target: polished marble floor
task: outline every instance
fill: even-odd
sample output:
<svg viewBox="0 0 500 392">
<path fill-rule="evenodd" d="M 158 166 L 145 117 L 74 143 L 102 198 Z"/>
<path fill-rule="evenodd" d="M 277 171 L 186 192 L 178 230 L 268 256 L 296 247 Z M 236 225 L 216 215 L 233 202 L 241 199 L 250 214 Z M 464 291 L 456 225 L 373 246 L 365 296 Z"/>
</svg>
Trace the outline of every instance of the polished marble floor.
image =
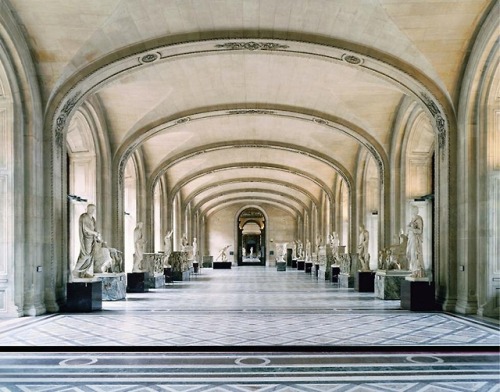
<svg viewBox="0 0 500 392">
<path fill-rule="evenodd" d="M 498 323 L 491 320 L 466 317 L 438 312 L 411 312 L 400 309 L 400 302 L 379 300 L 369 293 L 358 293 L 351 289 L 343 289 L 298 270 L 278 271 L 274 268 L 247 266 L 224 270 L 204 269 L 187 282 L 176 282 L 146 293 L 128 294 L 126 300 L 103 303 L 103 310 L 90 313 L 68 313 L 0 321 L 0 344 L 6 351 L 0 355 L 0 392 L 29 391 L 252 391 L 500 391 L 498 346 L 500 342 Z"/>
</svg>

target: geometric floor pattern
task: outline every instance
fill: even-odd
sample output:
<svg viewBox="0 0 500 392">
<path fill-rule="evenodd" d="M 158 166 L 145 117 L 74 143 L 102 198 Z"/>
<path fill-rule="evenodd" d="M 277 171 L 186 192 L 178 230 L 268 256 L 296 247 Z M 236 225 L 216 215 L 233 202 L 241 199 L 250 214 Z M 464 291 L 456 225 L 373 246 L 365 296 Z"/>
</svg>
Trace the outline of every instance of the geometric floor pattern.
<svg viewBox="0 0 500 392">
<path fill-rule="evenodd" d="M 413 312 L 402 310 L 399 302 L 376 299 L 372 293 L 359 293 L 351 289 L 342 289 L 297 270 L 278 271 L 265 267 L 236 267 L 231 270 L 205 270 L 187 282 L 178 282 L 145 293 L 127 294 L 127 300 L 103 303 L 103 310 L 90 313 L 68 313 L 0 320 L 0 345 L 5 349 L 0 355 L 0 392 L 58 392 L 77 391 L 88 392 L 177 391 L 181 392 L 332 391 L 390 392 L 437 391 L 500 391 L 499 333 L 498 322 L 438 312 Z"/>
</svg>

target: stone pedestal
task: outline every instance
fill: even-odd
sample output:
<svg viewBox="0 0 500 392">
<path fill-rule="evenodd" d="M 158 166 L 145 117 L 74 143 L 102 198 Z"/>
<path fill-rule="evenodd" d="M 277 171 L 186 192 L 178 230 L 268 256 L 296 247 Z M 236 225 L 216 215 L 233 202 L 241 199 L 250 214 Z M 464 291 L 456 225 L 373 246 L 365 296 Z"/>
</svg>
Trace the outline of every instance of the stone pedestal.
<svg viewBox="0 0 500 392">
<path fill-rule="evenodd" d="M 163 267 L 167 264 L 166 255 L 163 253 L 144 253 L 144 257 L 142 263 L 142 270 L 149 273 L 151 277 L 157 274 L 163 274 Z"/>
<path fill-rule="evenodd" d="M 356 275 L 355 284 L 355 290 L 359 292 L 374 292 L 374 288 L 375 272 L 373 271 L 358 271 Z"/>
<path fill-rule="evenodd" d="M 165 278 L 164 274 L 155 273 L 154 275 L 148 273 L 148 277 L 147 282 L 149 288 L 163 288 L 165 285 Z"/>
<path fill-rule="evenodd" d="M 330 281 L 333 283 L 340 283 L 340 266 L 333 265 L 331 266 Z"/>
<path fill-rule="evenodd" d="M 87 279 L 89 280 L 84 280 L 67 283 L 67 300 L 65 308 L 65 311 L 72 312 L 89 312 L 102 309 L 102 283 L 100 279 Z"/>
<path fill-rule="evenodd" d="M 205 268 L 212 268 L 213 258 L 213 256 L 203 256 L 202 259 L 202 267 Z"/>
<path fill-rule="evenodd" d="M 149 274 L 146 272 L 133 272 L 131 273 L 127 273 L 127 293 L 140 293 L 149 291 L 148 278 Z"/>
<path fill-rule="evenodd" d="M 172 283 L 173 281 L 173 277 L 172 268 L 170 267 L 164 267 L 164 275 L 165 283 Z"/>
<path fill-rule="evenodd" d="M 375 294 L 376 298 L 387 300 L 396 300 L 401 298 L 401 283 L 410 273 L 409 271 L 395 270 L 380 270 L 376 272 L 375 281 Z"/>
<path fill-rule="evenodd" d="M 353 275 L 344 273 L 340 273 L 339 278 L 339 286 L 342 288 L 354 288 L 355 284 L 355 279 Z"/>
<path fill-rule="evenodd" d="M 125 273 L 102 273 L 93 275 L 98 278 L 102 281 L 102 301 L 112 301 L 121 300 L 126 298 L 126 290 L 127 282 Z"/>
<path fill-rule="evenodd" d="M 293 250 L 291 249 L 287 249 L 286 260 L 286 265 L 289 267 L 291 267 L 292 263 L 292 258 Z"/>
<path fill-rule="evenodd" d="M 200 270 L 199 267 L 199 263 L 197 262 L 193 262 L 193 272 L 194 274 L 198 274 Z"/>
<path fill-rule="evenodd" d="M 305 260 L 297 260 L 297 270 L 303 270 L 301 271 L 305 270 Z"/>
<path fill-rule="evenodd" d="M 305 269 L 304 267 L 305 273 L 312 273 L 312 269 L 313 263 L 311 262 L 305 262 Z"/>
<path fill-rule="evenodd" d="M 315 273 L 316 277 L 320 280 L 327 280 L 329 276 L 329 274 L 328 274 L 325 266 L 323 265 L 316 264 L 315 267 Z"/>
<path fill-rule="evenodd" d="M 297 259 L 292 259 L 291 267 L 293 268 L 297 268 Z"/>
<path fill-rule="evenodd" d="M 436 309 L 435 298 L 435 284 L 425 279 L 417 279 L 407 278 L 401 282 L 401 308 L 406 310 L 417 311 L 427 311 Z"/>
<path fill-rule="evenodd" d="M 172 273 L 172 277 L 173 281 L 189 281 L 190 279 L 190 271 L 188 270 L 184 271 L 173 271 Z"/>
<path fill-rule="evenodd" d="M 227 262 L 217 261 L 215 262 L 213 262 L 213 269 L 231 269 L 232 263 L 233 262 L 225 261 Z"/>
<path fill-rule="evenodd" d="M 280 262 L 276 262 L 277 271 L 286 271 L 287 263 L 287 262 L 282 261 L 284 262 L 278 261 Z"/>
</svg>

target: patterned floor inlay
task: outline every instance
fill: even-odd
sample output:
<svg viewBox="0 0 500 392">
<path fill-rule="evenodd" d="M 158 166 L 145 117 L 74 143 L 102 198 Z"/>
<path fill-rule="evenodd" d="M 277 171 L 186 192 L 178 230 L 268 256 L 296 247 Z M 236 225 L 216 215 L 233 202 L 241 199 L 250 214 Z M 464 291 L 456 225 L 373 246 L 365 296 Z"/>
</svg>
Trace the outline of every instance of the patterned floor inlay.
<svg viewBox="0 0 500 392">
<path fill-rule="evenodd" d="M 384 353 L 376 355 L 368 353 L 347 354 L 316 354 L 294 353 L 287 354 L 267 353 L 197 354 L 139 353 L 73 353 L 4 354 L 0 358 L 0 392 L 12 392 L 88 391 L 95 392 L 168 391 L 184 392 L 193 391 L 250 391 L 320 391 L 383 391 L 387 392 L 444 391 L 482 392 L 499 390 L 498 355 L 489 353 L 464 353 L 436 352 L 423 354 L 413 353 Z"/>
</svg>

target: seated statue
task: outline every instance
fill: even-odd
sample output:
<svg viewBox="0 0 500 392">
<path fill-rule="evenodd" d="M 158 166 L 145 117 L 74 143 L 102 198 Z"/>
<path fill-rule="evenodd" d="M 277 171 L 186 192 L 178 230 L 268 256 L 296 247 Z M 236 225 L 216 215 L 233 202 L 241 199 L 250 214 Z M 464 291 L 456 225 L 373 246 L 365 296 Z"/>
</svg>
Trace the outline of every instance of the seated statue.
<svg viewBox="0 0 500 392">
<path fill-rule="evenodd" d="M 400 243 L 391 245 L 387 248 L 383 249 L 379 251 L 379 264 L 377 268 L 387 270 L 403 269 L 403 270 L 407 269 L 407 263 L 406 250 L 407 246 L 408 238 L 405 234 L 399 234 L 399 239 Z"/>
</svg>

